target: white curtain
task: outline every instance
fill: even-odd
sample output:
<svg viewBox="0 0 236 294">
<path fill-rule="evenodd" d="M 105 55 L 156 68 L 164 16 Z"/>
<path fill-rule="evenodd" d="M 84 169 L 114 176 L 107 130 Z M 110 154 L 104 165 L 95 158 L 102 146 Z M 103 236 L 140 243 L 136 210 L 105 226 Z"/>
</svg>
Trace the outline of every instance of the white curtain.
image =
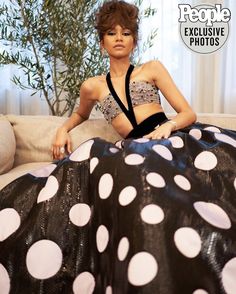
<svg viewBox="0 0 236 294">
<path fill-rule="evenodd" d="M 153 58 L 157 58 L 166 66 L 175 82 L 184 95 L 196 112 L 227 113 L 236 114 L 236 84 L 235 80 L 236 72 L 236 57 L 235 53 L 236 47 L 236 19 L 234 16 L 236 13 L 236 1 L 232 0 L 178 0 L 146 0 L 142 2 L 145 6 L 150 5 L 158 10 L 156 15 L 150 19 L 145 20 L 142 27 L 142 35 L 145 36 L 149 32 L 151 27 L 158 26 L 158 35 L 155 44 L 145 55 L 143 59 L 145 61 Z M 230 32 L 228 40 L 222 48 L 214 53 L 205 55 L 196 53 L 192 51 L 184 45 L 179 32 L 179 22 L 178 24 L 179 13 L 178 4 L 189 4 L 193 7 L 200 4 L 206 4 L 222 4 L 222 6 L 231 10 Z M 167 112 L 172 110 L 166 101 L 162 99 L 164 107 Z"/>
<path fill-rule="evenodd" d="M 144 20 L 141 26 L 141 38 L 146 36 L 152 27 L 158 27 L 158 34 L 154 46 L 145 53 L 142 57 L 142 61 L 146 61 L 154 58 L 158 59 L 166 66 L 177 85 L 196 112 L 229 113 L 236 114 L 236 84 L 235 80 L 236 72 L 236 20 L 234 16 L 236 13 L 236 1 L 232 0 L 209 0 L 206 3 L 219 4 L 230 9 L 232 16 L 230 23 L 230 35 L 225 45 L 219 50 L 214 53 L 204 55 L 195 53 L 186 47 L 180 37 L 178 20 L 179 16 L 178 4 L 188 4 L 195 6 L 206 2 L 205 0 L 143 0 L 143 7 L 147 7 L 149 4 L 157 9 L 157 13 L 154 17 Z M 0 113 L 33 114 L 48 114 L 49 110 L 43 98 L 38 95 L 30 96 L 30 91 L 20 90 L 10 81 L 17 69 L 12 66 L 0 67 Z M 166 112 L 172 110 L 163 97 L 162 103 Z"/>
<path fill-rule="evenodd" d="M 12 65 L 7 65 L 9 66 L 0 67 L 0 114 L 21 114 L 44 115 L 49 114 L 49 109 L 47 104 L 45 100 L 42 98 L 38 92 L 36 95 L 30 96 L 34 92 L 30 90 L 22 90 L 11 81 L 12 77 L 18 72 L 20 76 L 22 74 L 16 67 Z"/>
</svg>

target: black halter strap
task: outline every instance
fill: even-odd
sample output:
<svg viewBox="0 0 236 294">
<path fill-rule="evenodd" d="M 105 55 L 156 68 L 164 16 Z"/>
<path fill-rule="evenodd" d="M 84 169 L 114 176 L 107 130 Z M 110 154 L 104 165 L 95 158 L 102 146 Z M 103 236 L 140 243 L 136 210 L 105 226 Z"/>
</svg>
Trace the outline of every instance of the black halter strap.
<svg viewBox="0 0 236 294">
<path fill-rule="evenodd" d="M 124 113 L 129 120 L 133 127 L 136 127 L 137 125 L 137 124 L 133 108 L 129 90 L 130 77 L 132 72 L 134 68 L 135 67 L 131 64 L 128 69 L 125 79 L 125 90 L 128 107 L 128 110 L 125 106 L 120 99 L 115 91 L 111 81 L 110 72 L 107 74 L 106 79 L 108 87 L 113 97 Z"/>
</svg>

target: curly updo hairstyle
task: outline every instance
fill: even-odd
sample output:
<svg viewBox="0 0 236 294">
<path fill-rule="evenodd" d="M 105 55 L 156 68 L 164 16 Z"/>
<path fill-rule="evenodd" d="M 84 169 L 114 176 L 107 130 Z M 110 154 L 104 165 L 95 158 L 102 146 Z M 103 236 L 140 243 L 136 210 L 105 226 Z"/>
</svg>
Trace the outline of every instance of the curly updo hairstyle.
<svg viewBox="0 0 236 294">
<path fill-rule="evenodd" d="M 104 35 L 109 29 L 113 29 L 117 24 L 131 31 L 133 36 L 135 45 L 137 44 L 138 38 L 139 18 L 138 13 L 139 15 L 139 9 L 135 5 L 127 3 L 125 1 L 114 0 L 110 1 L 107 1 L 101 6 L 96 14 L 96 22 L 95 27 L 98 33 L 100 41 L 103 40 Z"/>
</svg>

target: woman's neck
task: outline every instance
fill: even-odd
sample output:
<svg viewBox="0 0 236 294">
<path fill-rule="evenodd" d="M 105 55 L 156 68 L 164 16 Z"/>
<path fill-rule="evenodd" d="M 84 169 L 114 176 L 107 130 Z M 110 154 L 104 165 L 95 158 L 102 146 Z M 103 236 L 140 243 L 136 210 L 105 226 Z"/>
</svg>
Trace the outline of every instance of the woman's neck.
<svg viewBox="0 0 236 294">
<path fill-rule="evenodd" d="M 122 61 L 121 60 L 117 61 L 112 61 L 111 59 L 110 64 L 110 72 L 111 78 L 119 78 L 125 76 L 130 65 L 130 60 Z"/>
</svg>

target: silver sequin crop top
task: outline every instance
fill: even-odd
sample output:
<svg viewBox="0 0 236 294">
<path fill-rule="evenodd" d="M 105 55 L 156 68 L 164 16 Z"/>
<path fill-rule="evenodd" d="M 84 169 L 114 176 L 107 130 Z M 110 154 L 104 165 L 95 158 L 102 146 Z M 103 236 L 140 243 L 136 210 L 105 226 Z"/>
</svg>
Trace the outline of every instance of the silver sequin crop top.
<svg viewBox="0 0 236 294">
<path fill-rule="evenodd" d="M 160 104 L 160 98 L 158 90 L 158 88 L 154 85 L 146 81 L 131 81 L 129 86 L 130 90 L 130 94 L 132 102 L 133 107 L 144 104 L 149 103 L 155 102 Z M 111 123 L 114 118 L 119 114 L 123 111 L 122 110 L 113 97 L 111 93 L 110 93 L 99 103 L 98 101 L 98 106 L 108 123 Z"/>
</svg>

